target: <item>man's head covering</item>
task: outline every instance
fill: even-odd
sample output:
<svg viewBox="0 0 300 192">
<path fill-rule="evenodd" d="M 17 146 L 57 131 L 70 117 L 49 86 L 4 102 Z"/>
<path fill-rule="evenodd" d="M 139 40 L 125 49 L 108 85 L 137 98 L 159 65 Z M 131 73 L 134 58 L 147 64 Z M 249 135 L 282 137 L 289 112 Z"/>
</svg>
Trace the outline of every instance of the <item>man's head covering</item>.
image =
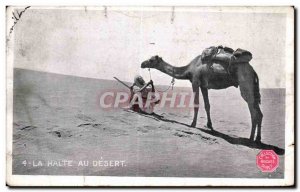
<svg viewBox="0 0 300 192">
<path fill-rule="evenodd" d="M 141 88 L 142 87 L 145 85 L 145 82 L 142 76 L 138 75 L 137 74 L 134 78 L 134 84 L 139 87 Z"/>
</svg>

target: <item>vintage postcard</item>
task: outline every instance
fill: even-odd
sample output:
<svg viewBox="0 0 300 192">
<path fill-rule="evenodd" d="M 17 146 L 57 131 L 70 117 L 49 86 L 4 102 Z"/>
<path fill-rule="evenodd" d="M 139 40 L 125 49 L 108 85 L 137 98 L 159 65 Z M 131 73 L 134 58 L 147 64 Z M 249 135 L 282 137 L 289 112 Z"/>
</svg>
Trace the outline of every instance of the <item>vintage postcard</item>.
<svg viewBox="0 0 300 192">
<path fill-rule="evenodd" d="M 7 80 L 7 185 L 12 186 L 294 186 L 295 162 L 294 140 L 294 7 L 288 7 L 141 7 L 94 6 L 70 7 L 6 6 Z"/>
</svg>

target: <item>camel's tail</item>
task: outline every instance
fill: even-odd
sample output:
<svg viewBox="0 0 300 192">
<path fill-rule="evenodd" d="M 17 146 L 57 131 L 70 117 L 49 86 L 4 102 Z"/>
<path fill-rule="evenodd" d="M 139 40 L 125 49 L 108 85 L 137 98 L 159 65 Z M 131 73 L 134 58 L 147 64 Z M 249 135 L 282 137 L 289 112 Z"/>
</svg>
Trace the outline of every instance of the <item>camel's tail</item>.
<svg viewBox="0 0 300 192">
<path fill-rule="evenodd" d="M 254 70 L 254 77 L 255 75 L 254 80 L 254 94 L 255 104 L 261 104 L 261 98 L 259 86 L 259 79 L 257 74 Z"/>
</svg>

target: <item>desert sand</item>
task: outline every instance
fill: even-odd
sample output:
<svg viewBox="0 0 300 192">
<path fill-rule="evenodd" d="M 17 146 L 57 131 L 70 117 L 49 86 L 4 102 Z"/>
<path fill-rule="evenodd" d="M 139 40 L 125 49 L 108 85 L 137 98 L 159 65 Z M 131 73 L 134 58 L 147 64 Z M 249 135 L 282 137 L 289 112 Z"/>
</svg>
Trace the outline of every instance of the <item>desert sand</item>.
<svg viewBox="0 0 300 192">
<path fill-rule="evenodd" d="M 202 99 L 196 128 L 189 127 L 193 116 L 192 110 L 174 110 L 156 109 L 156 113 L 164 116 L 164 120 L 129 112 L 122 109 L 102 110 L 98 103 L 99 94 L 104 90 L 126 90 L 123 85 L 113 80 L 106 80 L 77 77 L 40 72 L 21 69 L 14 69 L 13 128 L 13 174 L 22 175 L 85 175 L 108 176 L 140 176 L 163 177 L 205 177 L 284 178 L 285 94 L 285 89 L 261 89 L 262 101 L 261 109 L 264 115 L 262 127 L 262 144 L 258 145 L 249 141 L 250 131 L 250 115 L 246 104 L 239 94 L 239 90 L 233 87 L 225 90 L 209 90 L 211 113 L 214 131 L 205 128 L 206 116 Z M 256 166 L 256 156 L 262 149 L 274 149 L 280 158 L 280 165 L 274 173 L 262 173 Z M 119 166 L 92 166 L 92 161 L 119 161 Z M 48 162 L 63 161 L 72 161 L 72 166 L 46 166 Z M 77 166 L 80 161 L 90 162 L 88 166 Z M 191 88 L 181 88 L 175 87 L 173 91 L 187 90 L 191 92 Z M 43 165 L 37 166 L 40 161 Z M 28 164 L 24 166 L 25 159 Z M 122 161 L 124 165 L 120 166 Z"/>
</svg>

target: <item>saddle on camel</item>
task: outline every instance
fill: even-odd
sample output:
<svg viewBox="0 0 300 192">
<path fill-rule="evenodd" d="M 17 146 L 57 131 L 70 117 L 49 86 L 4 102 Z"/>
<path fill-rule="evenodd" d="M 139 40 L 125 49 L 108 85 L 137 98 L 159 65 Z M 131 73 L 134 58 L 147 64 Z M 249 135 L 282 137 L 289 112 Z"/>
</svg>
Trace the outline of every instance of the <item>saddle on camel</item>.
<svg viewBox="0 0 300 192">
<path fill-rule="evenodd" d="M 210 73 L 210 75 L 214 76 L 214 73 L 220 75 L 220 74 L 229 75 L 233 80 L 233 82 L 237 82 L 235 73 L 236 71 L 236 65 L 237 65 L 250 62 L 252 59 L 252 55 L 249 51 L 238 48 L 238 49 L 234 51 L 233 49 L 228 47 L 219 46 L 217 47 L 214 46 L 207 48 L 202 52 L 201 57 L 202 61 L 207 64 L 208 69 Z M 239 85 L 237 83 L 233 85 L 236 87 Z"/>
</svg>

